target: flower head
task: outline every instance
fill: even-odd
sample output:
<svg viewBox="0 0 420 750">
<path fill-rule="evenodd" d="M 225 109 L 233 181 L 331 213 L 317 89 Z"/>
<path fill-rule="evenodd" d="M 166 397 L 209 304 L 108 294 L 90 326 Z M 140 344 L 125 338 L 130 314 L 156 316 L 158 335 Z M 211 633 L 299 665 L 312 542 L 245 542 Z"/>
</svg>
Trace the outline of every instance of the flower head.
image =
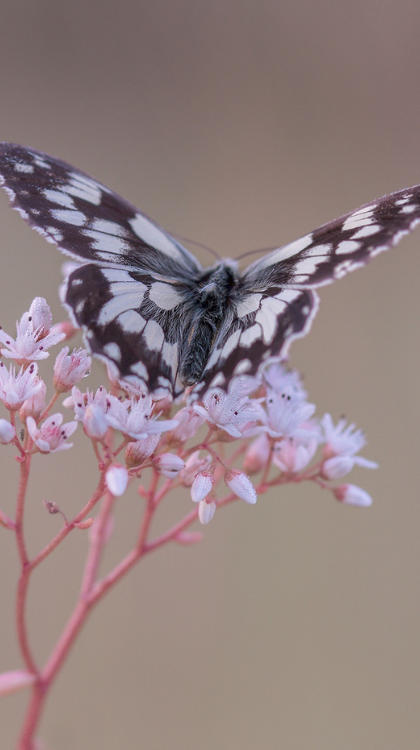
<svg viewBox="0 0 420 750">
<path fill-rule="evenodd" d="M 112 427 L 119 430 L 125 435 L 133 438 L 136 440 L 145 439 L 151 434 L 165 432 L 177 426 L 177 420 L 159 420 L 152 418 L 153 404 L 152 399 L 150 395 L 145 395 L 141 398 L 137 400 L 132 398 L 121 401 L 111 394 L 108 398 L 110 405 L 107 415 L 108 424 Z"/>
<path fill-rule="evenodd" d="M 2 355 L 9 358 L 15 359 L 18 364 L 28 364 L 36 360 L 44 359 L 49 356 L 47 349 L 65 339 L 65 332 L 51 332 L 51 323 L 52 317 L 50 309 L 45 299 L 38 297 L 33 300 L 28 312 L 24 313 L 20 320 L 16 324 L 17 334 L 15 340 L 0 328 L 0 342 L 6 346 L 0 349 Z"/>
<path fill-rule="evenodd" d="M 360 429 L 356 429 L 354 424 L 346 425 L 346 420 L 342 417 L 335 426 L 330 415 L 326 414 L 322 420 L 322 426 L 324 430 L 326 442 L 323 452 L 324 461 L 322 469 L 323 476 L 328 479 L 335 479 L 340 478 L 346 474 L 356 465 L 362 466 L 366 468 L 377 468 L 378 465 L 374 462 L 359 456 L 355 455 L 366 443 L 364 435 Z"/>
<path fill-rule="evenodd" d="M 205 419 L 209 426 L 223 430 L 233 437 L 241 437 L 245 426 L 263 418 L 264 412 L 260 404 L 255 400 L 249 399 L 249 384 L 243 382 L 240 377 L 231 381 L 227 393 L 219 388 L 210 389 L 204 396 L 203 401 L 204 406 L 194 404 L 194 411 Z"/>
<path fill-rule="evenodd" d="M 46 453 L 55 452 L 71 448 L 73 444 L 67 442 L 67 439 L 73 434 L 77 427 L 77 422 L 73 421 L 62 426 L 63 414 L 57 413 L 46 419 L 38 430 L 35 420 L 30 415 L 26 421 L 28 431 L 33 441 L 41 453 Z"/>
<path fill-rule="evenodd" d="M 34 362 L 24 371 L 23 366 L 16 375 L 15 366 L 10 366 L 9 371 L 4 364 L 0 361 L 0 398 L 9 410 L 16 411 L 20 409 L 25 401 L 36 395 L 42 388 L 42 380 L 37 376 L 38 368 Z"/>
<path fill-rule="evenodd" d="M 61 351 L 56 358 L 54 369 L 54 376 L 53 383 L 56 390 L 61 393 L 70 391 L 72 387 L 88 374 L 91 366 L 91 359 L 86 350 L 81 348 L 73 350 L 69 356 L 69 347 L 65 346 Z"/>
</svg>

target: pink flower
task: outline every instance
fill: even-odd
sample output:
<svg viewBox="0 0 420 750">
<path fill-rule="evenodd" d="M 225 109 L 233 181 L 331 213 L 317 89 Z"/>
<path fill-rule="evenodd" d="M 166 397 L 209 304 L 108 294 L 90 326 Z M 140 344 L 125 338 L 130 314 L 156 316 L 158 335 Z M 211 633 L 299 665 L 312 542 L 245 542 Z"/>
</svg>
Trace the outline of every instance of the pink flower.
<svg viewBox="0 0 420 750">
<path fill-rule="evenodd" d="M 49 356 L 47 349 L 56 344 L 65 338 L 65 333 L 51 333 L 51 311 L 44 298 L 35 298 L 30 307 L 29 311 L 25 313 L 16 325 L 17 331 L 16 340 L 9 336 L 0 328 L 0 342 L 6 346 L 0 350 L 3 356 L 14 359 L 19 364 L 28 364 L 36 360 L 44 359 Z"/>
<path fill-rule="evenodd" d="M 306 445 L 302 443 L 297 439 L 289 438 L 284 438 L 282 441 L 276 444 L 273 454 L 273 463 L 283 472 L 287 474 L 293 474 L 298 473 L 304 469 L 311 460 L 315 454 L 318 446 L 316 439 L 311 440 Z"/>
<path fill-rule="evenodd" d="M 232 380 L 227 393 L 218 388 L 211 389 L 204 394 L 203 402 L 204 406 L 193 404 L 194 411 L 205 419 L 209 425 L 225 431 L 232 437 L 241 437 L 244 427 L 251 422 L 255 422 L 264 418 L 264 411 L 258 402 L 249 398 L 247 385 L 239 378 L 236 380 Z"/>
<path fill-rule="evenodd" d="M 0 398 L 9 410 L 16 411 L 20 409 L 25 401 L 39 392 L 42 388 L 42 382 L 37 376 L 38 368 L 34 362 L 25 370 L 21 368 L 16 376 L 15 366 L 10 366 L 9 370 L 5 367 L 4 363 L 0 362 Z"/>
<path fill-rule="evenodd" d="M 20 419 L 24 423 L 28 416 L 32 416 L 37 421 L 38 421 L 46 406 L 46 398 L 47 388 L 45 382 L 37 377 L 41 385 L 40 389 L 31 397 L 25 400 L 19 412 Z"/>
<path fill-rule="evenodd" d="M 326 413 L 322 420 L 322 424 L 325 434 L 326 444 L 323 450 L 324 462 L 322 468 L 322 476 L 328 479 L 335 479 L 340 478 L 346 474 L 356 465 L 366 468 L 377 468 L 378 464 L 355 454 L 366 444 L 366 440 L 362 431 L 356 429 L 354 424 L 346 425 L 346 420 L 342 417 L 335 426 L 330 415 Z"/>
<path fill-rule="evenodd" d="M 58 392 L 63 393 L 71 390 L 71 388 L 89 373 L 92 361 L 86 350 L 81 348 L 75 349 L 68 356 L 69 347 L 65 346 L 61 351 L 56 358 L 54 369 L 54 376 L 53 383 L 55 388 Z"/>
<path fill-rule="evenodd" d="M 147 438 L 148 434 L 159 433 L 175 428 L 177 424 L 176 420 L 158 420 L 152 418 L 153 403 L 150 395 L 146 395 L 138 400 L 132 399 L 127 399 L 122 401 L 111 395 L 108 398 L 110 403 L 110 407 L 107 413 L 107 421 L 110 426 L 121 431 L 125 435 L 132 437 L 136 440 Z"/>
<path fill-rule="evenodd" d="M 108 428 L 108 424 L 106 415 L 111 405 L 109 395 L 104 387 L 100 386 L 95 393 L 87 391 L 84 395 L 75 385 L 72 390 L 71 398 L 64 401 L 64 406 L 71 406 L 74 408 L 76 421 L 81 422 L 86 435 L 92 439 L 97 440 L 102 440 L 106 435 Z"/>
<path fill-rule="evenodd" d="M 152 434 L 141 440 L 128 443 L 125 453 L 125 461 L 127 466 L 131 468 L 139 466 L 148 458 L 153 454 L 161 438 L 161 434 L 155 433 L 157 434 Z"/>
<path fill-rule="evenodd" d="M 33 441 L 41 453 L 47 453 L 54 452 L 71 448 L 73 444 L 66 442 L 68 438 L 73 434 L 77 427 L 77 422 L 73 421 L 62 426 L 63 418 L 62 414 L 58 413 L 48 417 L 38 430 L 35 420 L 30 415 L 26 421 L 28 431 Z"/>
<path fill-rule="evenodd" d="M 263 433 L 256 438 L 248 447 L 246 451 L 243 467 L 246 472 L 252 474 L 257 473 L 267 466 L 268 461 L 270 460 L 271 444 L 267 434 Z"/>
<path fill-rule="evenodd" d="M 177 412 L 176 417 L 178 424 L 167 437 L 171 441 L 183 443 L 195 436 L 201 426 L 205 422 L 205 418 L 194 410 L 192 406 L 187 406 L 182 408 Z"/>
<path fill-rule="evenodd" d="M 180 477 L 181 475 L 182 483 L 186 486 L 191 486 L 197 473 L 208 469 L 212 461 L 212 456 L 206 453 L 205 457 L 200 457 L 200 451 L 195 451 L 187 459 L 185 467 L 181 472 Z"/>
</svg>

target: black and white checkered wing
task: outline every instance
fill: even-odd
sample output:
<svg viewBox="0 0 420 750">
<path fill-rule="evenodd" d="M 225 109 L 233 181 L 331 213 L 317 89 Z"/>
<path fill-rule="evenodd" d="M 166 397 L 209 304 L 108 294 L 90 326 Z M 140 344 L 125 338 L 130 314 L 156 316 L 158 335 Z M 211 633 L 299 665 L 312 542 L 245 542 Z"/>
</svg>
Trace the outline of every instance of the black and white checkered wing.
<svg viewBox="0 0 420 750">
<path fill-rule="evenodd" d="M 93 353 L 114 364 L 120 377 L 143 379 L 151 391 L 179 391 L 183 388 L 177 381 L 180 334 L 188 325 L 191 316 L 185 303 L 188 296 L 188 288 L 202 269 L 197 260 L 181 245 L 135 207 L 102 184 L 66 163 L 42 153 L 13 144 L 0 144 L 0 182 L 9 194 L 13 206 L 33 228 L 71 257 L 84 264 L 69 276 L 64 300 L 78 326 L 83 327 Z"/>
<path fill-rule="evenodd" d="M 325 225 L 295 241 L 272 252 L 249 266 L 241 277 L 232 299 L 233 303 L 230 313 L 220 331 L 197 391 L 201 392 L 211 385 L 225 387 L 233 375 L 240 374 L 254 375 L 263 361 L 271 357 L 284 354 L 293 339 L 304 335 L 309 331 L 319 303 L 315 288 L 329 283 L 364 265 L 377 254 L 394 246 L 420 223 L 420 185 L 387 195 Z"/>
</svg>

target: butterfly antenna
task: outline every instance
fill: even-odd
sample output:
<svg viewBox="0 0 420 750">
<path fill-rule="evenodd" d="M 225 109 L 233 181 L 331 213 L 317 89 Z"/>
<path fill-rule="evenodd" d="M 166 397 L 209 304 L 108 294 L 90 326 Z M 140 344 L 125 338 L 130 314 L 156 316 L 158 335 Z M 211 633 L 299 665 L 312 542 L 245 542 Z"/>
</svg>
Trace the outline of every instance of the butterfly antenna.
<svg viewBox="0 0 420 750">
<path fill-rule="evenodd" d="M 236 260 L 242 260 L 242 259 L 251 255 L 257 254 L 268 253 L 278 249 L 278 247 L 270 247 L 266 248 L 262 248 L 248 251 L 236 257 Z"/>
<path fill-rule="evenodd" d="M 215 250 L 204 244 L 196 241 L 189 238 L 184 237 L 170 231 L 170 235 L 176 239 L 184 243 L 189 243 L 195 246 L 203 249 L 211 253 L 216 259 L 221 260 L 221 257 Z"/>
</svg>

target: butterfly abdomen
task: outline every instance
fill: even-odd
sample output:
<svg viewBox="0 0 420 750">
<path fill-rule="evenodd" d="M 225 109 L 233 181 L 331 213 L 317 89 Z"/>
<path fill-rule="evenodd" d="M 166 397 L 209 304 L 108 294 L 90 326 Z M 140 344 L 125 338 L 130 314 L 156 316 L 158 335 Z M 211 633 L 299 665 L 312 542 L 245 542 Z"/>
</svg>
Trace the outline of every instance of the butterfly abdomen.
<svg viewBox="0 0 420 750">
<path fill-rule="evenodd" d="M 192 315 L 191 323 L 185 332 L 181 352 L 179 367 L 179 375 L 182 382 L 186 385 L 193 385 L 199 381 L 207 363 L 216 338 L 225 319 L 230 303 L 230 296 L 238 281 L 237 264 L 233 261 L 221 261 L 212 268 L 205 271 L 199 280 L 192 296 L 193 306 L 194 311 Z"/>
</svg>

